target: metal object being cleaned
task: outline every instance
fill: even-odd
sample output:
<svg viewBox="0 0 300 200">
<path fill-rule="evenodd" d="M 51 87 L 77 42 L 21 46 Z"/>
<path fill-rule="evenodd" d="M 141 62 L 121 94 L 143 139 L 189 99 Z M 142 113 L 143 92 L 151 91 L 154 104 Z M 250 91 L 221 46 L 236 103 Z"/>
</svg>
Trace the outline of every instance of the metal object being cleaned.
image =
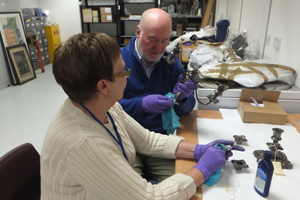
<svg viewBox="0 0 300 200">
<path fill-rule="evenodd" d="M 293 169 L 293 165 L 292 164 L 288 159 L 286 155 L 282 152 L 281 151 L 277 151 L 276 156 L 276 160 L 277 162 L 281 162 L 282 169 Z M 257 159 L 257 163 L 258 162 L 265 157 L 264 156 L 265 151 L 263 150 L 255 150 L 253 153 L 255 158 Z M 275 155 L 273 154 L 272 162 L 273 160 L 274 162 L 274 159 Z"/>
<path fill-rule="evenodd" d="M 268 142 L 266 143 L 269 149 L 273 152 L 277 151 L 278 150 L 283 150 L 282 146 L 278 143 L 274 143 Z"/>
<path fill-rule="evenodd" d="M 292 163 L 288 160 L 287 156 L 281 151 L 279 150 L 284 150 L 278 142 L 282 140 L 282 138 L 281 136 L 284 131 L 283 129 L 277 128 L 273 128 L 272 130 L 273 132 L 273 136 L 272 134 L 271 139 L 274 141 L 272 142 L 268 142 L 266 143 L 269 149 L 273 152 L 273 156 L 272 161 L 281 162 L 281 165 L 282 169 L 292 169 L 293 167 Z M 264 150 L 255 150 L 253 153 L 257 160 L 257 162 L 262 159 L 263 159 L 264 155 Z"/>
<path fill-rule="evenodd" d="M 164 57 L 167 61 L 169 64 L 174 64 L 175 62 L 174 58 L 177 57 L 180 52 L 182 52 L 182 50 L 180 46 L 180 44 L 179 42 L 169 54 L 168 56 L 164 56 Z"/>
<path fill-rule="evenodd" d="M 204 103 L 199 100 L 197 93 L 198 84 L 200 80 L 200 73 L 199 68 L 195 67 L 196 66 L 191 66 L 191 67 L 193 70 L 188 71 L 188 70 L 184 72 L 184 78 L 182 81 L 183 84 L 185 84 L 190 80 L 192 80 L 194 83 L 195 87 L 196 95 L 195 95 L 198 102 L 203 105 L 208 105 L 212 102 L 216 104 L 220 101 L 216 98 L 219 96 L 222 96 L 222 93 L 226 90 L 228 90 L 228 87 L 224 84 L 217 82 L 214 83 L 218 86 L 216 90 L 214 90 L 214 94 L 210 94 L 206 97 L 210 100 L 206 103 Z M 167 62 L 166 66 L 169 73 L 173 73 L 169 71 L 167 65 L 169 64 L 171 65 L 175 63 L 175 62 L 174 58 L 177 57 L 182 50 L 179 42 L 169 54 L 168 56 L 164 56 Z M 178 104 L 177 99 L 177 98 L 180 94 L 180 92 L 178 92 L 175 96 L 176 101 L 175 104 Z"/>
<path fill-rule="evenodd" d="M 242 160 L 231 160 L 231 161 L 233 164 L 236 170 L 242 170 L 244 168 L 248 168 L 250 167 L 246 164 L 245 160 L 241 159 Z"/>
<path fill-rule="evenodd" d="M 272 134 L 271 139 L 273 139 L 273 143 L 279 143 L 277 142 L 282 140 L 281 135 L 284 131 L 283 129 L 277 128 L 273 128 L 272 130 L 273 132 L 273 136 Z"/>
<path fill-rule="evenodd" d="M 246 142 L 247 140 L 245 135 L 234 135 L 232 136 L 236 139 L 235 140 L 238 144 L 242 144 L 243 140 L 244 141 Z"/>
</svg>

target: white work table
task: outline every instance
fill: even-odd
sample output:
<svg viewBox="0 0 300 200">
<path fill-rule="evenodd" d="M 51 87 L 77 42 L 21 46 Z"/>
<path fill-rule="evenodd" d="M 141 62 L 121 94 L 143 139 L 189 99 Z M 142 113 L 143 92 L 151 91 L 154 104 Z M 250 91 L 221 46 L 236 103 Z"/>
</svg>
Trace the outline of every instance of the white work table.
<svg viewBox="0 0 300 200">
<path fill-rule="evenodd" d="M 190 114 L 180 118 L 181 127 L 177 129 L 177 135 L 185 138 L 189 142 L 205 144 L 216 139 L 223 139 L 234 140 L 233 135 L 246 135 L 248 142 L 240 144 L 247 150 L 244 152 L 234 152 L 234 156 L 230 158 L 224 166 L 220 179 L 214 186 L 209 187 L 205 185 L 201 186 L 197 189 L 198 197 L 194 196 L 191 200 L 233 199 L 270 199 L 274 200 L 285 199 L 296 199 L 299 193 L 297 189 L 300 184 L 300 161 L 299 157 L 300 151 L 296 144 L 300 142 L 300 126 L 296 121 L 300 119 L 300 114 L 288 114 L 287 120 L 287 124 L 283 126 L 266 124 L 247 124 L 237 120 L 226 118 L 224 120 L 220 111 L 204 110 L 194 110 Z M 254 182 L 257 166 L 256 159 L 253 155 L 253 150 L 269 150 L 265 142 L 272 142 L 272 127 L 278 127 L 284 129 L 285 132 L 282 133 L 282 140 L 279 142 L 284 149 L 283 151 L 294 166 L 292 170 L 282 169 L 286 176 L 273 175 L 269 197 L 264 198 L 257 194 L 254 189 Z M 176 173 L 184 172 L 193 167 L 197 163 L 194 160 L 176 159 Z M 237 171 L 229 160 L 233 159 L 244 159 L 250 168 Z"/>
</svg>

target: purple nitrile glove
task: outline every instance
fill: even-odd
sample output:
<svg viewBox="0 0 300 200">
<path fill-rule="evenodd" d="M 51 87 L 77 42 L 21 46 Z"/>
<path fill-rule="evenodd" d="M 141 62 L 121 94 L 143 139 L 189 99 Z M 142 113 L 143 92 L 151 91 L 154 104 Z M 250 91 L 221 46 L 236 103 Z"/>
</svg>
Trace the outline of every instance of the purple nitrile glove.
<svg viewBox="0 0 300 200">
<path fill-rule="evenodd" d="M 153 94 L 155 95 L 149 95 L 145 96 L 142 100 L 142 106 L 143 112 L 150 113 L 162 113 L 165 109 L 169 108 L 174 105 L 174 100 L 171 98 L 161 95 Z"/>
<path fill-rule="evenodd" d="M 198 162 L 194 167 L 201 171 L 203 174 L 205 181 L 215 172 L 226 163 L 225 154 L 225 152 L 218 147 L 208 147 L 205 152 L 202 156 Z"/>
<path fill-rule="evenodd" d="M 230 151 L 232 150 L 245 151 L 245 149 L 244 148 L 237 145 L 233 145 L 234 143 L 233 141 L 225 140 L 216 140 L 204 145 L 197 144 L 194 150 L 194 159 L 198 161 L 205 152 L 207 148 L 215 146 L 218 143 L 220 143 L 224 145 L 231 145 L 232 147 L 232 149 L 226 153 L 225 158 L 226 160 L 234 154 Z"/>
<path fill-rule="evenodd" d="M 193 81 L 192 80 L 188 80 L 186 84 L 183 84 L 182 82 L 182 78 L 183 80 L 184 76 L 182 73 L 179 77 L 177 82 L 173 90 L 173 93 L 176 95 L 178 92 L 182 93 L 176 98 L 179 100 L 181 100 L 188 97 L 192 94 L 195 89 L 195 85 Z"/>
</svg>

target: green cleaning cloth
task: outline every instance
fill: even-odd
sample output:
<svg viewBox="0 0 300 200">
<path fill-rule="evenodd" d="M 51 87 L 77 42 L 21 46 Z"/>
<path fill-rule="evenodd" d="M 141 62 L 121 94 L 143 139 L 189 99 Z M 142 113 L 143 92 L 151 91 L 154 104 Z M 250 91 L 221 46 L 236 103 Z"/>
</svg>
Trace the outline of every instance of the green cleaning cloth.
<svg viewBox="0 0 300 200">
<path fill-rule="evenodd" d="M 162 112 L 162 119 L 163 129 L 166 130 L 168 135 L 171 134 L 173 134 L 176 128 L 180 127 L 179 118 L 175 112 L 173 108 L 174 107 L 170 107 Z M 164 96 L 166 96 L 173 99 L 175 103 L 175 94 L 169 92 Z"/>
</svg>

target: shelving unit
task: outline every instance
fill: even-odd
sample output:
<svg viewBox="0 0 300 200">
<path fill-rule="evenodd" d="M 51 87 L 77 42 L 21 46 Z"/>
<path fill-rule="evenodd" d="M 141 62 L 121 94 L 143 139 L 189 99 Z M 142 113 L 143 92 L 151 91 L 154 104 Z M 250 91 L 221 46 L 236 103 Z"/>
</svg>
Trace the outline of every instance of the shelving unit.
<svg viewBox="0 0 300 200">
<path fill-rule="evenodd" d="M 125 46 L 129 39 L 135 36 L 136 25 L 139 23 L 140 18 L 134 19 L 128 18 L 129 16 L 133 17 L 142 14 L 144 10 L 154 7 L 158 7 L 158 0 L 107 0 L 103 1 L 91 0 L 82 0 L 82 4 L 80 6 L 81 20 L 82 32 L 90 32 L 92 31 L 103 32 L 116 38 L 117 43 L 121 46 Z M 102 8 L 111 8 L 111 12 L 112 20 L 109 22 L 105 22 L 101 21 L 100 17 L 103 13 L 99 10 Z M 95 21 L 91 18 L 87 19 L 85 9 L 90 9 L 91 11 L 88 16 L 93 15 L 93 12 L 97 12 L 99 21 Z"/>
<path fill-rule="evenodd" d="M 50 63 L 50 59 L 48 47 L 48 39 L 46 35 L 44 20 L 43 15 L 41 8 L 23 8 L 22 11 L 23 20 L 25 25 L 25 29 L 26 35 L 36 35 L 36 40 L 38 40 L 40 49 L 41 56 L 41 60 L 39 58 L 38 54 L 37 47 L 33 46 L 29 46 L 29 51 L 34 70 L 37 70 L 41 68 L 40 62 L 41 63 L 42 62 L 44 66 Z"/>
<path fill-rule="evenodd" d="M 83 0 L 81 6 L 80 4 L 80 8 L 81 22 L 82 32 L 90 32 L 94 31 L 99 32 L 103 32 L 115 38 L 118 44 L 120 45 L 120 38 L 119 21 L 119 17 L 118 0 L 106 1 L 104 1 L 104 5 L 102 1 L 96 1 L 96 5 L 93 0 Z M 88 13 L 90 9 L 91 13 Z M 89 3 L 92 2 L 92 4 Z"/>
<path fill-rule="evenodd" d="M 145 10 L 151 8 L 158 7 L 158 0 L 120 0 L 120 32 L 121 46 L 126 46 L 131 38 L 136 36 L 136 27 L 138 24 L 140 20 L 140 18 L 139 18 Z"/>
<path fill-rule="evenodd" d="M 190 15 L 190 10 L 194 0 L 161 0 L 161 3 L 160 8 L 164 9 L 168 9 L 169 5 L 174 5 L 174 14 L 169 13 L 172 19 L 172 28 L 175 32 L 177 28 L 177 24 L 182 24 L 182 31 L 185 31 L 187 27 L 197 28 L 198 31 L 202 20 L 202 16 L 206 8 L 206 6 L 207 0 L 198 0 L 199 2 L 199 9 L 201 9 L 201 14 L 200 16 L 196 15 Z M 188 6 L 187 9 L 189 14 L 178 13 L 178 7 L 179 5 L 183 6 L 183 2 L 187 2 Z M 176 38 L 183 34 L 183 33 L 180 34 L 175 36 L 171 36 L 171 40 Z"/>
<path fill-rule="evenodd" d="M 176 5 L 180 4 L 182 0 L 82 0 L 82 4 L 80 6 L 81 20 L 82 32 L 90 32 L 92 31 L 103 32 L 116 38 L 117 43 L 121 46 L 126 46 L 132 37 L 136 36 L 136 27 L 140 20 L 142 13 L 147 9 L 156 7 L 160 9 L 163 4 L 175 2 L 175 6 Z M 185 30 L 192 23 L 197 23 L 198 29 L 201 23 L 202 16 L 192 15 L 181 15 L 175 16 L 171 15 L 172 21 L 173 21 L 172 28 L 176 32 L 176 23 L 182 23 L 182 30 Z M 100 18 L 101 14 L 100 9 L 102 7 L 111 8 L 111 14 L 112 22 L 101 22 Z M 84 9 L 89 9 L 93 12 L 93 11 L 97 11 L 99 22 L 91 20 L 87 22 L 84 13 Z M 207 0 L 199 0 L 203 16 Z M 171 40 L 173 40 L 180 36 L 182 33 L 179 35 L 171 35 Z M 190 6 L 193 0 L 186 0 L 190 2 Z M 92 4 L 88 3 L 92 1 Z"/>
</svg>

